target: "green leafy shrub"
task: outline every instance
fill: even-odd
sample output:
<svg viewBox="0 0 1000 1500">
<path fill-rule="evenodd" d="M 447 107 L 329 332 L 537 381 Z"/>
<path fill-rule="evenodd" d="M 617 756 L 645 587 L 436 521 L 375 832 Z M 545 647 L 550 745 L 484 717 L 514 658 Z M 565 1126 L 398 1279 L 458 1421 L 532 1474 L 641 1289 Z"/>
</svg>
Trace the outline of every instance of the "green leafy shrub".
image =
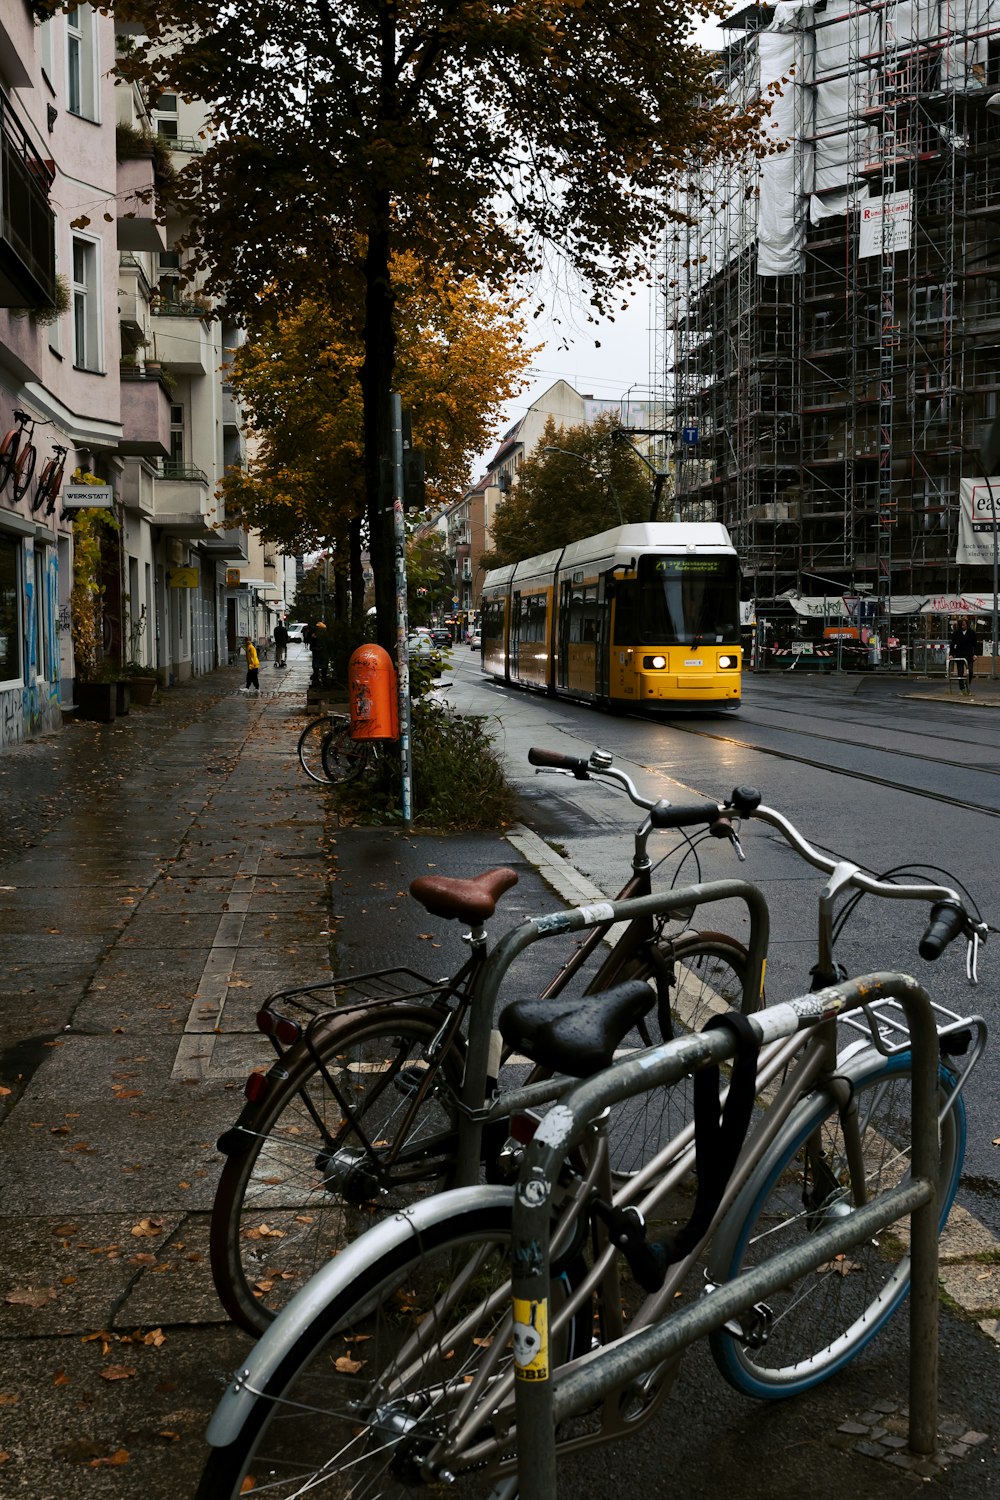
<svg viewBox="0 0 1000 1500">
<path fill-rule="evenodd" d="M 425 696 L 413 701 L 411 730 L 412 814 L 414 826 L 445 831 L 501 828 L 514 818 L 515 796 L 488 733 L 485 716 L 462 716 Z M 375 773 L 346 788 L 342 804 L 347 812 L 365 822 L 390 823 L 402 820 L 401 770 L 398 746 L 390 745 L 380 760 Z"/>
</svg>

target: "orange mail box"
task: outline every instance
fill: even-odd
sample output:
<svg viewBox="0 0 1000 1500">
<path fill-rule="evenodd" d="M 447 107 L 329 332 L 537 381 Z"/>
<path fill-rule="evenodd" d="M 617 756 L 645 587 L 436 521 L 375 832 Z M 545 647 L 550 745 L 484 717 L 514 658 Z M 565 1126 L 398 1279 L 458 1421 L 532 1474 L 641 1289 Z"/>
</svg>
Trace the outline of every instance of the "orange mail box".
<svg viewBox="0 0 1000 1500">
<path fill-rule="evenodd" d="M 356 648 L 348 662 L 348 679 L 351 737 L 358 740 L 397 739 L 399 734 L 397 677 L 391 658 L 381 646 L 370 644 Z"/>
</svg>

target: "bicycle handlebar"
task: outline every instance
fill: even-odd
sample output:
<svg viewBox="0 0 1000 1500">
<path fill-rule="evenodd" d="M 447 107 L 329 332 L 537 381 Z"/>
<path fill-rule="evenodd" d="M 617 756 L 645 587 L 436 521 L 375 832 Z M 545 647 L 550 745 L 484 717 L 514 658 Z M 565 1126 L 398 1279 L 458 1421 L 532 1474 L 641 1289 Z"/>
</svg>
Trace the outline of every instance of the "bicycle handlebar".
<svg viewBox="0 0 1000 1500">
<path fill-rule="evenodd" d="M 593 751 L 589 760 L 535 747 L 528 752 L 528 762 L 537 767 L 567 771 L 580 780 L 596 778 L 611 780 L 624 788 L 633 803 L 649 812 L 649 825 L 658 829 L 679 829 L 704 824 L 715 837 L 736 837 L 731 821 L 733 817 L 757 818 L 775 828 L 807 863 L 831 876 L 840 871 L 845 883 L 864 893 L 892 899 L 920 899 L 933 902 L 929 924 L 919 944 L 920 956 L 934 961 L 959 934 L 983 942 L 988 930 L 987 925 L 968 911 L 959 893 L 948 887 L 925 884 L 902 884 L 878 879 L 853 863 L 819 852 L 782 813 L 762 803 L 760 793 L 755 787 L 737 786 L 724 804 L 709 801 L 687 804 L 672 804 L 663 798 L 655 801 L 641 796 L 629 775 L 612 764 L 609 752 Z"/>
</svg>

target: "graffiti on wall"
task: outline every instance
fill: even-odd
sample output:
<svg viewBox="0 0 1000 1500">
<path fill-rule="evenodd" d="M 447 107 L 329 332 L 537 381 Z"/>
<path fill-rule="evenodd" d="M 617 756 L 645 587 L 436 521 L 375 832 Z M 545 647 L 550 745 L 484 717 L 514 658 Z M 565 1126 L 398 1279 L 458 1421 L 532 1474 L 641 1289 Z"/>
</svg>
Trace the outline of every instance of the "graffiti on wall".
<svg viewBox="0 0 1000 1500">
<path fill-rule="evenodd" d="M 22 742 L 34 735 L 51 731 L 60 725 L 57 607 L 58 588 L 56 551 L 50 547 L 44 550 L 37 569 L 34 543 L 26 538 L 22 554 L 22 574 L 24 582 L 22 602 L 23 662 L 22 682 L 0 690 L 0 750 Z"/>
</svg>

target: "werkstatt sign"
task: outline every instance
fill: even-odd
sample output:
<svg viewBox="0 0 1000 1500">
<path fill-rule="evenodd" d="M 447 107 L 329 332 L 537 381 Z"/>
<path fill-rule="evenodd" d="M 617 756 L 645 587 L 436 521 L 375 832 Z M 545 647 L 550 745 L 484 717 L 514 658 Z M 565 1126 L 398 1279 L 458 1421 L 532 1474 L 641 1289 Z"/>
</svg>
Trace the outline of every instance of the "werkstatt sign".
<svg viewBox="0 0 1000 1500">
<path fill-rule="evenodd" d="M 169 587 L 174 588 L 197 588 L 199 579 L 199 571 L 197 567 L 179 567 L 173 569 L 169 577 Z"/>
<path fill-rule="evenodd" d="M 113 490 L 111 486 L 82 484 L 65 486 L 61 493 L 61 502 L 67 509 L 80 508 L 111 508 L 113 504 Z"/>
</svg>

